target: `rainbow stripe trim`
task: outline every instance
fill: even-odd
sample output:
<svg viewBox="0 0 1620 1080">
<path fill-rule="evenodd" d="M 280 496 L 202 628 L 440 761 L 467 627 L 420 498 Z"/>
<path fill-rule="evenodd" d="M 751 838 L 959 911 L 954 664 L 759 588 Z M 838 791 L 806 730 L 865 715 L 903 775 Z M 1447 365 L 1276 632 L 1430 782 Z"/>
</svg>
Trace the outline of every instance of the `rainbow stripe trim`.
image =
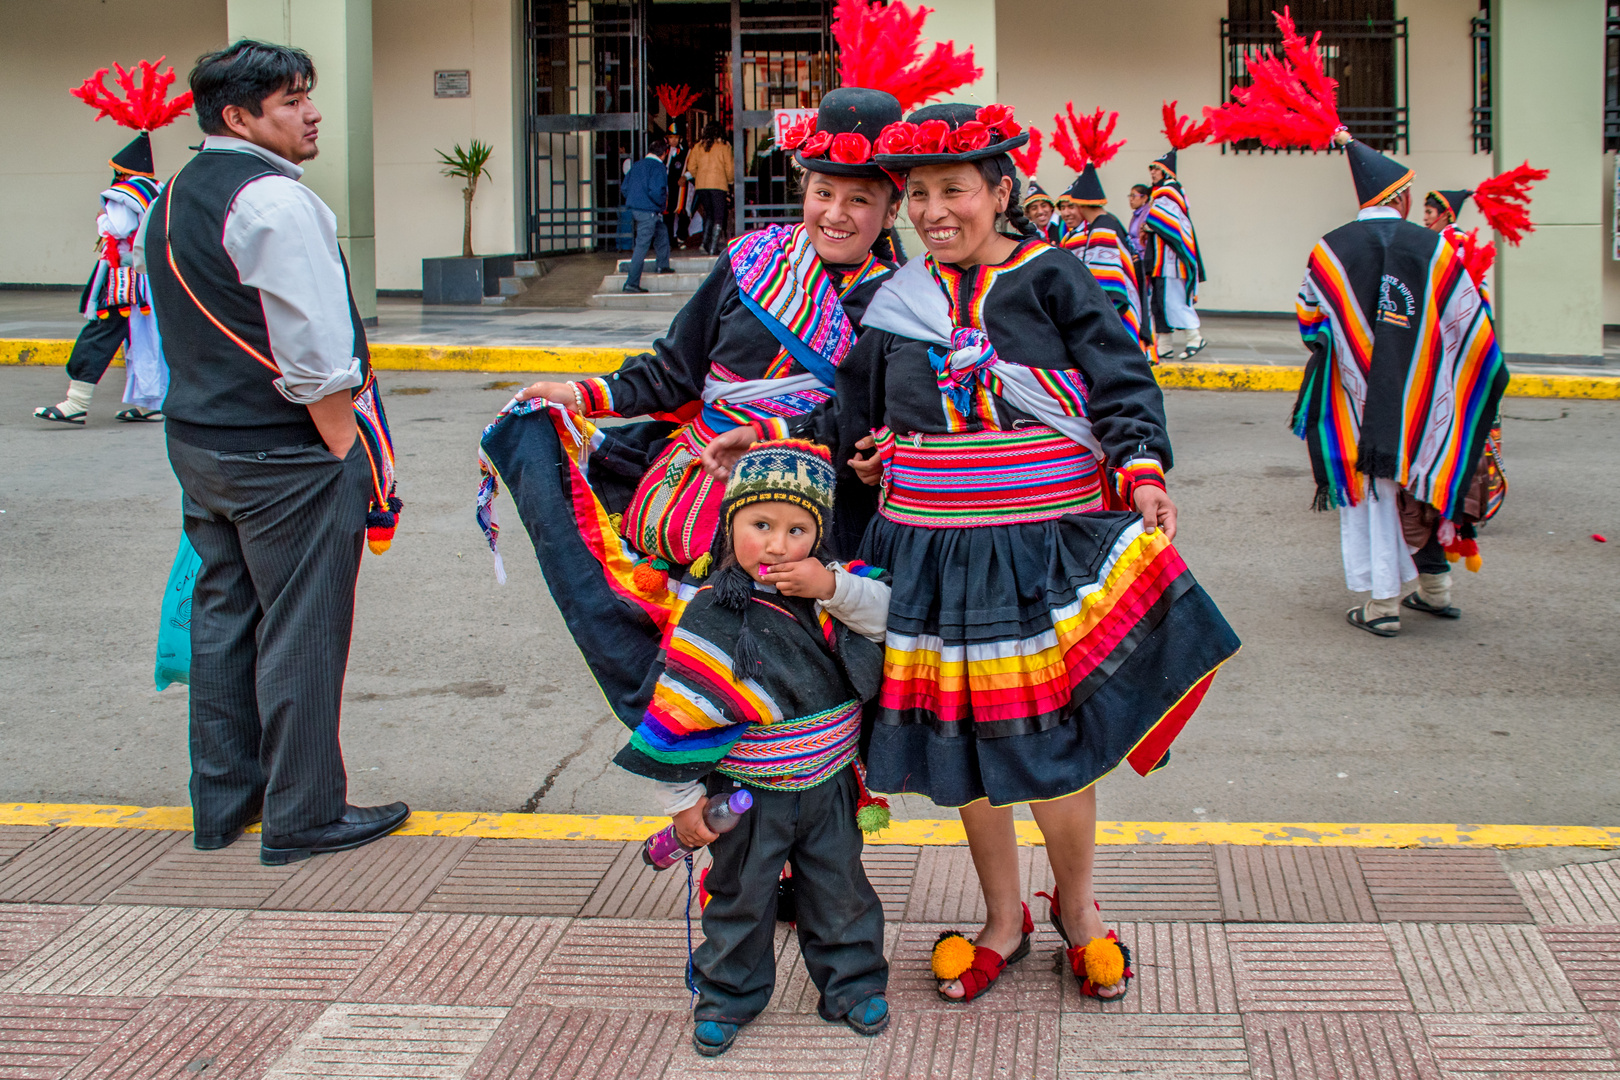
<svg viewBox="0 0 1620 1080">
<path fill-rule="evenodd" d="M 877 432 L 878 452 L 884 464 L 884 488 L 880 513 L 893 522 L 925 528 L 959 528 L 1052 520 L 1066 515 L 1102 509 L 1101 471 L 1096 457 L 1052 429 L 1040 425 L 1011 431 L 987 431 L 952 434 L 911 435 L 901 442 L 887 427 Z"/>
<path fill-rule="evenodd" d="M 1167 490 L 1162 464 L 1157 459 L 1142 457 L 1129 460 L 1113 473 L 1115 493 L 1123 506 L 1131 507 L 1135 490 L 1144 485 Z"/>
<path fill-rule="evenodd" d="M 1094 581 L 1078 590 L 1074 601 L 1051 609 L 1051 628 L 1027 637 L 982 644 L 946 646 L 938 636 L 911 636 L 888 632 L 885 657 L 885 679 L 877 701 L 885 713 L 909 718 L 920 710 L 938 724 L 972 724 L 975 731 L 994 734 L 994 725 L 1017 727 L 1036 717 L 1065 715 L 1072 702 L 1105 679 L 1112 668 L 1108 662 L 1118 647 L 1128 645 L 1132 631 L 1178 594 L 1190 578 L 1186 566 L 1161 529 L 1147 534 L 1139 520 L 1125 530 L 1108 553 Z"/>
<path fill-rule="evenodd" d="M 576 380 L 571 384 L 577 388 L 584 407 L 584 415 L 592 418 L 614 416 L 611 387 L 607 380 L 602 378 L 590 378 L 582 380 Z"/>
</svg>

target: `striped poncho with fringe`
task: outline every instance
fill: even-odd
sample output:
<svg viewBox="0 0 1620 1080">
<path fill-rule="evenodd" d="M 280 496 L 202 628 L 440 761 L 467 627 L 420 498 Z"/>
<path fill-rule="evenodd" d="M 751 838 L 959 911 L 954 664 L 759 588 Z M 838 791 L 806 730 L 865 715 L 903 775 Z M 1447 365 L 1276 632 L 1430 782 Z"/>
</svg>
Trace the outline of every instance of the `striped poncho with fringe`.
<svg viewBox="0 0 1620 1080">
<path fill-rule="evenodd" d="M 1317 486 L 1316 507 L 1355 506 L 1365 497 L 1368 477 L 1390 479 L 1449 519 L 1458 516 L 1509 376 L 1488 313 L 1453 246 L 1432 232 L 1387 213 L 1363 212 L 1363 218 L 1325 235 L 1313 249 L 1296 305 L 1301 335 L 1311 353 L 1293 415 L 1293 431 L 1307 443 Z"/>
</svg>

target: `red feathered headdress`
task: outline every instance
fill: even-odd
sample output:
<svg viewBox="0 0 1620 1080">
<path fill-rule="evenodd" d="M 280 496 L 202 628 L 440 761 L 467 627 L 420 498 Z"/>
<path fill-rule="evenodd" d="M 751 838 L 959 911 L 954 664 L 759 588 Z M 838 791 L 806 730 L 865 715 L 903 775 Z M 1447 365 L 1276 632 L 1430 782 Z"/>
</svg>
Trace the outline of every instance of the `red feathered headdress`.
<svg viewBox="0 0 1620 1080">
<path fill-rule="evenodd" d="M 161 57 L 156 64 L 142 59 L 134 70 L 128 72 L 115 62 L 116 80 L 124 95 L 120 97 L 105 85 L 108 69 L 101 69 L 69 93 L 100 111 L 95 120 L 110 116 L 120 125 L 133 130 L 149 132 L 168 125 L 191 109 L 193 97 L 189 90 L 171 100 L 165 100 L 167 91 L 177 78 L 172 67 L 160 73 L 157 69 L 167 57 Z M 134 82 L 137 71 L 142 78 L 139 86 Z"/>
<path fill-rule="evenodd" d="M 866 0 L 837 0 L 831 30 L 840 50 L 839 69 L 841 85 L 879 90 L 893 95 L 906 113 L 981 78 L 984 70 L 975 64 L 972 47 L 958 54 L 952 41 L 937 43 L 926 57 L 922 52 L 922 29 L 932 9 L 919 6 L 914 11 L 898 0 L 886 6 Z"/>
<path fill-rule="evenodd" d="M 1246 57 L 1252 85 L 1232 88 L 1233 101 L 1218 108 L 1205 107 L 1204 114 L 1217 143 L 1257 138 L 1264 146 L 1275 149 L 1292 148 L 1327 149 L 1341 126 L 1336 107 L 1336 81 L 1326 75 L 1319 48 L 1320 32 L 1308 42 L 1297 32 L 1288 8 L 1273 13 L 1283 38 L 1283 56 L 1279 59 L 1269 48 Z"/>
<path fill-rule="evenodd" d="M 1477 289 L 1482 287 L 1485 276 L 1493 264 L 1496 252 L 1495 243 L 1479 241 L 1478 228 L 1464 232 L 1457 229 L 1456 234 L 1459 242 L 1458 253 L 1460 259 L 1467 270 Z"/>
<path fill-rule="evenodd" d="M 1473 192 L 1473 200 L 1492 229 L 1500 233 L 1508 243 L 1517 246 L 1525 234 L 1535 230 L 1528 214 L 1530 199 L 1529 189 L 1532 183 L 1545 179 L 1549 174 L 1547 170 L 1531 168 L 1527 161 L 1519 166 L 1482 182 Z"/>
<path fill-rule="evenodd" d="M 1015 163 L 1025 176 L 1034 179 L 1043 150 L 1043 135 L 1037 128 L 1032 125 L 1027 129 L 1031 138 L 1023 150 L 1016 149 L 1008 151 Z"/>
<path fill-rule="evenodd" d="M 1100 166 L 1111 160 L 1126 143 L 1124 139 L 1112 144 L 1108 142 L 1117 124 L 1118 112 L 1108 113 L 1105 120 L 1103 109 L 1099 107 L 1091 114 L 1077 117 L 1072 101 L 1065 105 L 1066 118 L 1062 115 L 1054 116 L 1055 127 L 1053 145 L 1063 157 L 1068 166 L 1078 172 L 1083 171 L 1087 164 Z"/>
<path fill-rule="evenodd" d="M 1169 142 L 1172 149 L 1177 150 L 1206 141 L 1212 133 L 1212 122 L 1207 119 L 1201 124 L 1194 126 L 1189 117 L 1180 116 L 1177 112 L 1178 101 L 1162 102 L 1163 131 Z"/>
<path fill-rule="evenodd" d="M 659 84 L 654 87 L 655 95 L 668 116 L 673 119 L 683 116 L 696 102 L 702 94 L 692 91 L 686 83 L 675 86 L 667 84 Z"/>
</svg>

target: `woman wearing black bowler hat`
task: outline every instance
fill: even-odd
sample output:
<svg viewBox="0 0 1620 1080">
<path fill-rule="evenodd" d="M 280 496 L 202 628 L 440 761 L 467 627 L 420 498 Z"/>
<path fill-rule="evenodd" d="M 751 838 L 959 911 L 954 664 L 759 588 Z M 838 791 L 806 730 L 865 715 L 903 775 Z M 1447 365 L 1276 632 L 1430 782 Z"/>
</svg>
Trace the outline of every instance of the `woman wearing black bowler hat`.
<svg viewBox="0 0 1620 1080">
<path fill-rule="evenodd" d="M 1239 642 L 1172 546 L 1177 514 L 1164 485 L 1171 454 L 1161 394 L 1142 351 L 1087 268 L 1068 253 L 1028 234 L 1010 151 L 1027 140 L 1008 107 L 950 103 L 920 109 L 879 136 L 877 163 L 904 179 L 908 215 L 927 249 L 884 283 L 867 309 L 863 338 L 839 372 L 838 397 L 793 430 L 845 448 L 872 438 L 879 453 L 857 470 L 882 477 L 881 502 L 859 557 L 888 571 L 892 585 L 883 685 L 869 715 L 868 783 L 873 791 L 916 793 L 960 810 L 989 916 L 973 943 L 960 934 L 943 935 L 931 961 L 942 997 L 966 1002 L 991 989 L 1007 965 L 1027 956 L 1033 924 L 1021 893 L 1013 807 L 1028 803 L 1042 832 L 1056 883 L 1050 909 L 1082 993 L 1107 1000 L 1123 995 L 1131 975 L 1129 954 L 1105 928 L 1093 889 L 1097 780 L 1126 761 L 1144 775 L 1167 763 L 1170 744 Z M 723 469 L 730 449 L 717 443 L 707 457 Z"/>
</svg>

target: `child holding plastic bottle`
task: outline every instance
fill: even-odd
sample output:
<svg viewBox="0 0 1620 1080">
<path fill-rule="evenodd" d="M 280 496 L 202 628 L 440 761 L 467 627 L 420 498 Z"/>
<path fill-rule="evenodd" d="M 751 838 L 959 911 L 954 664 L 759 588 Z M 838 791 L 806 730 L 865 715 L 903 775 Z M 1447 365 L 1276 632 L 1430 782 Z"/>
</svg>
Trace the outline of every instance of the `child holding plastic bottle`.
<svg viewBox="0 0 1620 1080">
<path fill-rule="evenodd" d="M 842 1021 L 863 1035 L 876 1035 L 889 1024 L 882 906 L 861 865 L 862 826 L 875 830 L 887 822 L 887 805 L 866 795 L 858 753 L 862 705 L 880 686 L 889 589 L 865 564 L 826 562 L 817 557 L 830 520 L 836 474 L 826 448 L 811 442 L 788 440 L 757 443 L 735 463 L 726 489 L 709 570 L 700 559 L 692 573 L 702 578 L 665 645 L 662 671 L 645 717 L 615 762 L 660 782 L 678 841 L 687 848 L 712 847 L 703 943 L 693 955 L 696 990 L 694 1049 L 704 1057 L 729 1050 L 740 1028 L 767 1007 L 774 985 L 777 882 L 785 861 L 793 870 L 799 943 L 809 975 L 822 995 L 817 1010 L 829 1022 Z M 718 836 L 703 820 L 708 800 L 728 799 L 740 788 L 752 795 L 752 806 Z"/>
</svg>

